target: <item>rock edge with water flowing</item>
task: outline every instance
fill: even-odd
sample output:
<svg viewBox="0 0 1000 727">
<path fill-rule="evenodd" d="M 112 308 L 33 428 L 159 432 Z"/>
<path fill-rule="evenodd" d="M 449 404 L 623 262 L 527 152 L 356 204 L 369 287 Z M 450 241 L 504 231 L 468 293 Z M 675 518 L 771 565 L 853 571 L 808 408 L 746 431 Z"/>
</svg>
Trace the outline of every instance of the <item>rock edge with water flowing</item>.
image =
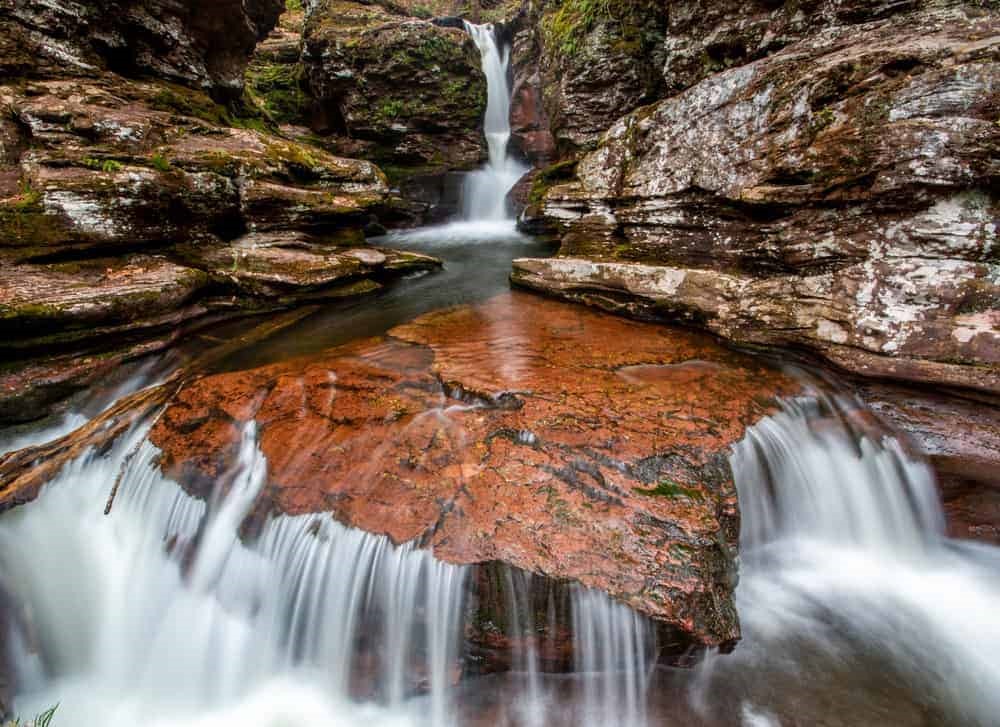
<svg viewBox="0 0 1000 727">
<path fill-rule="evenodd" d="M 162 450 L 161 468 L 191 492 L 207 498 L 234 463 L 244 423 L 254 419 L 268 467 L 267 485 L 245 530 L 249 536 L 266 513 L 332 512 L 339 521 L 402 542 L 416 540 L 445 561 L 459 563 L 501 562 L 554 579 L 576 581 L 604 592 L 661 622 L 664 657 L 677 658 L 691 647 L 730 646 L 740 637 L 733 597 L 739 516 L 727 453 L 749 425 L 774 409 L 775 397 L 796 392 L 798 385 L 758 361 L 721 348 L 705 335 L 628 321 L 515 293 L 478 305 L 426 315 L 381 337 L 347 345 L 312 358 L 190 381 L 174 396 L 150 433 L 150 440 Z M 31 498 L 7 488 L 1 508 Z M 147 393 L 138 407 L 155 405 L 164 397 Z M 31 488 L 31 464 L 27 462 L 19 481 Z M 127 413 L 117 412 L 118 430 L 127 424 Z M 81 450 L 66 445 L 64 457 Z M 98 437 L 107 426 L 90 427 Z"/>
</svg>

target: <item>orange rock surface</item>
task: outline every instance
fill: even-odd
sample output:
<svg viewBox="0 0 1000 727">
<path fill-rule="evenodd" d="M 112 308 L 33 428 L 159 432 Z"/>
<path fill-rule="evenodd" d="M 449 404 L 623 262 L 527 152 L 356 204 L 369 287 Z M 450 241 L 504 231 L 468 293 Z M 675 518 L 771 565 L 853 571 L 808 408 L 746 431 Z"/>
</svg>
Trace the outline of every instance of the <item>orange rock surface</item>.
<svg viewBox="0 0 1000 727">
<path fill-rule="evenodd" d="M 268 482 L 257 512 L 332 512 L 341 522 L 403 542 L 418 539 L 443 560 L 456 563 L 503 562 L 537 573 L 598 588 L 707 645 L 730 644 L 740 635 L 732 599 L 739 518 L 727 451 L 749 425 L 771 410 L 776 396 L 796 391 L 794 382 L 755 359 L 722 348 L 706 335 L 634 322 L 522 294 L 508 294 L 481 304 L 426 315 L 379 338 L 357 342 L 309 359 L 199 379 L 183 389 L 152 430 L 151 440 L 163 450 L 162 467 L 194 492 L 207 492 L 233 462 L 243 422 L 256 419 L 260 446 L 268 461 Z"/>
</svg>

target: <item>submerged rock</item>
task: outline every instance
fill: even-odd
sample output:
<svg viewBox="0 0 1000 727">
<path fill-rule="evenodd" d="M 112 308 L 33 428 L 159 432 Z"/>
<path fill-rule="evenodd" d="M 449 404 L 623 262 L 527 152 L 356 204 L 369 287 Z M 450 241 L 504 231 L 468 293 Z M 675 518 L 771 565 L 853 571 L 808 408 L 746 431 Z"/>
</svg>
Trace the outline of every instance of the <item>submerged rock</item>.
<svg viewBox="0 0 1000 727">
<path fill-rule="evenodd" d="M 639 324 L 518 294 L 426 316 L 379 338 L 344 346 L 319 357 L 201 379 L 181 389 L 149 435 L 162 452 L 161 466 L 191 491 L 208 497 L 238 448 L 242 423 L 254 419 L 268 466 L 268 484 L 255 512 L 332 512 L 340 522 L 402 541 L 418 540 L 445 561 L 457 563 L 501 562 L 558 580 L 569 579 L 603 591 L 664 623 L 673 635 L 668 649 L 676 655 L 690 646 L 731 645 L 740 635 L 732 599 L 739 520 L 727 452 L 748 426 L 771 409 L 775 396 L 797 389 L 788 379 L 747 357 L 724 350 L 701 335 Z"/>
</svg>

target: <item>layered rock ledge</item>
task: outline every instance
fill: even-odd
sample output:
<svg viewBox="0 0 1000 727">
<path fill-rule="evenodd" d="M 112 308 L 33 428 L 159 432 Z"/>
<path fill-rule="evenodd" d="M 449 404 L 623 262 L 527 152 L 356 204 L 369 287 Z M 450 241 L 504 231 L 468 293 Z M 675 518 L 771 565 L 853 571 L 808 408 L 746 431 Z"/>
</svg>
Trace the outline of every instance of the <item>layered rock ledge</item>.
<svg viewBox="0 0 1000 727">
<path fill-rule="evenodd" d="M 1000 392 L 1000 288 L 997 281 L 998 155 L 1000 132 L 996 117 L 1000 18 L 971 4 L 947 3 L 945 8 L 882 8 L 852 25 L 831 14 L 827 28 L 750 63 L 714 72 L 679 94 L 640 109 L 614 123 L 595 151 L 580 159 L 574 180 L 538 189 L 544 221 L 563 236 L 559 260 L 517 262 L 514 281 L 539 290 L 617 310 L 700 325 L 736 342 L 810 349 L 847 370 L 866 375 Z"/>
<path fill-rule="evenodd" d="M 304 301 L 369 293 L 405 271 L 434 268 L 438 263 L 428 257 L 374 249 L 366 245 L 364 230 L 381 230 L 377 216 L 393 216 L 399 204 L 384 175 L 372 162 L 341 157 L 280 130 L 268 107 L 257 108 L 243 90 L 243 73 L 256 43 L 273 27 L 284 2 L 248 2 L 241 5 L 95 1 L 0 4 L 0 67 L 8 71 L 0 81 L 0 354 L 0 423 L 43 417 L 57 400 L 93 381 L 106 367 L 166 347 L 194 328 L 228 316 L 267 311 Z"/>
</svg>

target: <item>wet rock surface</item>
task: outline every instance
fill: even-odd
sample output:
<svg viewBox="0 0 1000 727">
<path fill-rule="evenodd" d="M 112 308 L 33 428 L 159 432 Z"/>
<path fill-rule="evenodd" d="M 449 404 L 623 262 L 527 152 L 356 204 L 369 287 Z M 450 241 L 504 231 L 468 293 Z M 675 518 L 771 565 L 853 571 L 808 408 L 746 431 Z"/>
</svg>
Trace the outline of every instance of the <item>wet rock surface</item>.
<svg viewBox="0 0 1000 727">
<path fill-rule="evenodd" d="M 515 293 L 484 304 L 434 313 L 392 330 L 388 336 L 341 347 L 319 357 L 197 380 L 181 389 L 149 435 L 162 452 L 161 466 L 191 491 L 206 495 L 234 457 L 243 423 L 254 420 L 268 465 L 268 482 L 256 512 L 332 512 L 341 522 L 403 542 L 416 539 L 445 561 L 461 563 L 501 562 L 559 580 L 568 579 L 601 589 L 669 626 L 676 636 L 671 648 L 730 644 L 740 635 L 732 598 L 739 521 L 727 450 L 751 423 L 772 409 L 775 396 L 798 390 L 793 382 L 747 357 L 726 351 L 699 334 L 635 323 Z"/>
<path fill-rule="evenodd" d="M 52 400 L 90 382 L 105 366 L 165 347 L 193 325 L 217 320 L 224 315 L 263 311 L 309 299 L 369 293 L 403 272 L 435 266 L 429 259 L 365 248 L 363 228 L 378 229 L 377 215 L 390 212 L 395 203 L 384 174 L 371 162 L 341 157 L 279 131 L 274 108 L 257 109 L 242 92 L 242 75 L 255 43 L 273 27 L 278 11 L 266 3 L 245 3 L 239 13 L 222 5 L 201 9 L 198 3 L 160 8 L 154 3 L 31 3 L 0 9 L 0 22 L 46 45 L 33 64 L 0 80 L 0 273 L 0 324 L 7 361 L 3 369 L 0 422 L 43 416 Z M 125 12 L 121 24 L 149 24 L 145 33 L 95 23 L 97 10 Z M 86 66 L 46 64 L 59 49 L 78 51 Z M 159 65 L 145 63 L 151 32 L 174 50 L 157 55 Z M 23 48 L 14 43 L 0 46 L 0 62 L 14 67 Z M 134 53 L 134 62 L 118 63 L 105 40 Z M 289 48 L 270 47 L 271 56 L 288 60 Z M 243 270 L 220 270 L 238 259 L 245 263 Z M 200 67 L 188 54 L 200 52 Z"/>
<path fill-rule="evenodd" d="M 937 475 L 950 536 L 1000 544 L 1000 401 L 966 396 L 958 392 L 915 390 L 884 382 L 863 382 L 858 384 L 859 397 L 870 409 L 901 433 L 913 448 L 928 458 Z"/>
<path fill-rule="evenodd" d="M 997 17 L 976 7 L 946 7 L 871 8 L 842 22 L 829 15 L 826 29 L 754 61 L 709 75 L 678 95 L 641 109 L 613 124 L 597 150 L 580 160 L 575 181 L 547 187 L 542 201 L 544 224 L 562 229 L 561 260 L 517 262 L 514 281 L 536 289 L 636 315 L 686 321 L 742 343 L 808 348 L 847 370 L 868 375 L 1000 392 L 1000 292 L 996 280 L 996 154 L 1000 133 L 994 114 L 1000 29 Z"/>
<path fill-rule="evenodd" d="M 312 297 L 324 298 L 339 297 L 360 292 L 359 285 L 376 289 L 379 285 L 377 278 L 439 267 L 441 262 L 429 256 L 367 247 L 346 247 L 326 244 L 306 234 L 297 232 L 276 232 L 272 233 L 251 233 L 232 242 L 209 247 L 193 245 L 181 251 L 215 280 L 255 296 L 277 301 L 303 300 Z"/>
<path fill-rule="evenodd" d="M 525 2 L 512 22 L 514 71 L 512 118 L 513 142 L 532 163 L 543 164 L 558 156 L 592 148 L 613 119 L 659 97 L 661 82 L 659 67 L 668 12 L 660 3 L 640 0 L 621 3 Z"/>
</svg>

